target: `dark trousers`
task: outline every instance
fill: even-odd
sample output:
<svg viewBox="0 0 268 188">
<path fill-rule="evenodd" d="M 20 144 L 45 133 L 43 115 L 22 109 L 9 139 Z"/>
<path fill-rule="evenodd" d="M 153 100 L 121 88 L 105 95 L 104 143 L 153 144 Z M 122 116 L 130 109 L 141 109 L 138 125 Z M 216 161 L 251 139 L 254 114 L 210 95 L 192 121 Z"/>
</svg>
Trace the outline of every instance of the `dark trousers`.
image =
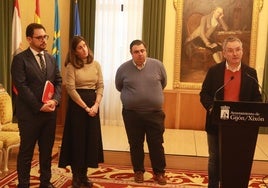
<svg viewBox="0 0 268 188">
<path fill-rule="evenodd" d="M 208 150 L 209 154 L 208 165 L 208 188 L 219 188 L 219 184 L 220 180 L 219 175 L 219 139 L 218 134 L 211 134 L 207 133 Z"/>
<path fill-rule="evenodd" d="M 56 113 L 54 112 L 52 113 L 42 113 L 38 114 L 30 119 L 22 119 L 24 120 L 19 119 L 18 123 L 19 127 L 21 141 L 17 161 L 17 166 L 19 185 L 18 187 L 29 187 L 31 163 L 36 143 L 38 143 L 39 152 L 40 170 L 40 179 L 41 185 L 46 185 L 50 182 L 51 174 L 51 170 L 52 150 L 54 142 L 55 137 L 56 119 Z"/>
<path fill-rule="evenodd" d="M 122 113 L 126 131 L 130 148 L 131 159 L 134 171 L 145 171 L 144 166 L 144 140 L 146 135 L 146 139 L 148 146 L 150 159 L 154 173 L 164 173 L 166 165 L 164 149 L 163 145 L 163 134 L 165 129 L 164 124 L 165 115 L 163 111 L 143 112 L 137 112 L 123 109 Z"/>
</svg>

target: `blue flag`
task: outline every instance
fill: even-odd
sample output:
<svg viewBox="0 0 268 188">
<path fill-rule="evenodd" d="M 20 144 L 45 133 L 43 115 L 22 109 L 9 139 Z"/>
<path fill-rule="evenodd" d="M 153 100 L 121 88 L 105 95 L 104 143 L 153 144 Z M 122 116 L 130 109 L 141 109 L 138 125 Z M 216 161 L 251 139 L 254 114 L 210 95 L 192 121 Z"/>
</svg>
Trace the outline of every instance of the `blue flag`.
<svg viewBox="0 0 268 188">
<path fill-rule="evenodd" d="M 80 25 L 80 21 L 79 12 L 77 0 L 75 0 L 74 13 L 74 36 L 79 35 L 81 35 Z"/>
<path fill-rule="evenodd" d="M 58 65 L 59 69 L 61 68 L 61 59 L 60 48 L 61 50 L 60 45 L 60 22 L 59 17 L 58 4 L 58 0 L 55 0 L 55 7 L 54 24 L 54 34 L 53 39 L 52 54 L 55 58 Z"/>
</svg>

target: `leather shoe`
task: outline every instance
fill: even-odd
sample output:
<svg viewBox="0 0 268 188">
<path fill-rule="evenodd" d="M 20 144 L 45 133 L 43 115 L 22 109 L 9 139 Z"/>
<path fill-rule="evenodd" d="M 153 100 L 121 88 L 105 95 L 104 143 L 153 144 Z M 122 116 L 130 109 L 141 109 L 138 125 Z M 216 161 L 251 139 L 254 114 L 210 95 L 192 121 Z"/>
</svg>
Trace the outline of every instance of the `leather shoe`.
<svg viewBox="0 0 268 188">
<path fill-rule="evenodd" d="M 166 185 L 167 183 L 164 173 L 159 173 L 154 175 L 154 180 L 160 185 Z"/>
<path fill-rule="evenodd" d="M 88 177 L 84 176 L 86 177 L 83 177 L 80 179 L 81 183 L 82 186 L 85 187 L 89 188 L 93 187 L 93 182 L 88 179 Z"/>
<path fill-rule="evenodd" d="M 50 183 L 45 185 L 41 184 L 39 188 L 55 188 L 52 183 Z"/>
<path fill-rule="evenodd" d="M 142 171 L 136 171 L 134 175 L 134 181 L 137 183 L 143 183 L 144 181 L 144 176 Z"/>
<path fill-rule="evenodd" d="M 81 188 L 79 187 L 88 188 L 92 188 L 93 186 L 93 182 L 92 182 L 86 177 L 79 178 L 75 176 L 74 175 L 72 182 L 72 188 Z"/>
</svg>

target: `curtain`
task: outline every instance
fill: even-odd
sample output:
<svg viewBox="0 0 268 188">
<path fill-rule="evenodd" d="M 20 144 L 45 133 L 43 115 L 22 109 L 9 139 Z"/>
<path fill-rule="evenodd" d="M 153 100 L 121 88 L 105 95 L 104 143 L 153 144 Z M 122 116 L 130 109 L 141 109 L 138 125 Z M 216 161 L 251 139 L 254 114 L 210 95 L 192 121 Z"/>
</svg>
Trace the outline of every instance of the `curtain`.
<svg viewBox="0 0 268 188">
<path fill-rule="evenodd" d="M 12 0 L 4 0 L 6 1 L 1 1 L 0 6 L 0 31 L 4 31 L 5 32 L 0 32 L 0 83 L 2 84 L 9 94 L 11 94 L 11 76 L 10 72 L 11 62 L 11 45 L 10 40 L 11 42 L 12 26 L 12 20 L 14 5 L 14 1 Z"/>
<path fill-rule="evenodd" d="M 115 75 L 118 67 L 124 62 L 131 59 L 129 48 L 130 43 L 135 39 L 141 39 L 142 33 L 142 14 L 143 0 L 98 0 L 96 3 L 95 47 L 95 59 L 101 64 L 104 80 L 104 94 L 100 108 L 100 114 L 102 122 L 102 125 L 123 125 L 122 117 L 121 113 L 122 109 L 120 98 L 120 94 L 115 87 Z"/>
<path fill-rule="evenodd" d="M 166 0 L 145 0 L 144 2 L 143 17 L 143 26 L 142 37 L 146 44 L 147 44 L 147 48 L 148 56 L 158 59 L 162 61 L 163 61 L 164 36 L 165 28 L 165 16 L 166 4 Z"/>
<path fill-rule="evenodd" d="M 81 29 L 81 36 L 82 36 L 86 39 L 89 44 L 90 48 L 94 51 L 94 42 L 95 22 L 95 14 L 96 0 L 77 0 L 79 12 L 80 21 Z M 74 18 L 74 0 L 71 0 L 70 3 L 71 8 L 70 9 L 70 34 L 70 38 L 72 38 L 73 37 L 74 21 L 72 18 Z"/>
</svg>

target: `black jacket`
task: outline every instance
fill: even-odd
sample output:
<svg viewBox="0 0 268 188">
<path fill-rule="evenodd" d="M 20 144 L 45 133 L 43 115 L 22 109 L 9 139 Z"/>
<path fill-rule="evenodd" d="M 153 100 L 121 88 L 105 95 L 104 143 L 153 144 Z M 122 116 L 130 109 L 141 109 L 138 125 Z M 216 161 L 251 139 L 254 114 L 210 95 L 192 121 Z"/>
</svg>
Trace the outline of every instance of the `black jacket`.
<svg viewBox="0 0 268 188">
<path fill-rule="evenodd" d="M 208 71 L 206 76 L 202 85 L 202 88 L 200 94 L 200 101 L 204 107 L 207 111 L 206 117 L 206 121 L 205 130 L 209 133 L 216 133 L 219 131 L 218 130 L 217 126 L 212 124 L 211 122 L 211 118 L 209 110 L 212 107 L 214 99 L 215 93 L 220 87 L 224 85 L 224 75 L 226 66 L 225 61 L 211 67 Z M 257 82 L 257 75 L 256 70 L 242 63 L 241 66 L 241 83 L 240 90 L 239 101 L 262 101 L 262 99 L 261 94 L 259 90 L 259 86 Z M 217 100 L 223 100 L 224 96 L 224 88 L 217 92 Z M 250 78 L 248 75 L 252 76 L 254 78 Z M 252 79 L 255 78 L 256 80 Z"/>
</svg>

